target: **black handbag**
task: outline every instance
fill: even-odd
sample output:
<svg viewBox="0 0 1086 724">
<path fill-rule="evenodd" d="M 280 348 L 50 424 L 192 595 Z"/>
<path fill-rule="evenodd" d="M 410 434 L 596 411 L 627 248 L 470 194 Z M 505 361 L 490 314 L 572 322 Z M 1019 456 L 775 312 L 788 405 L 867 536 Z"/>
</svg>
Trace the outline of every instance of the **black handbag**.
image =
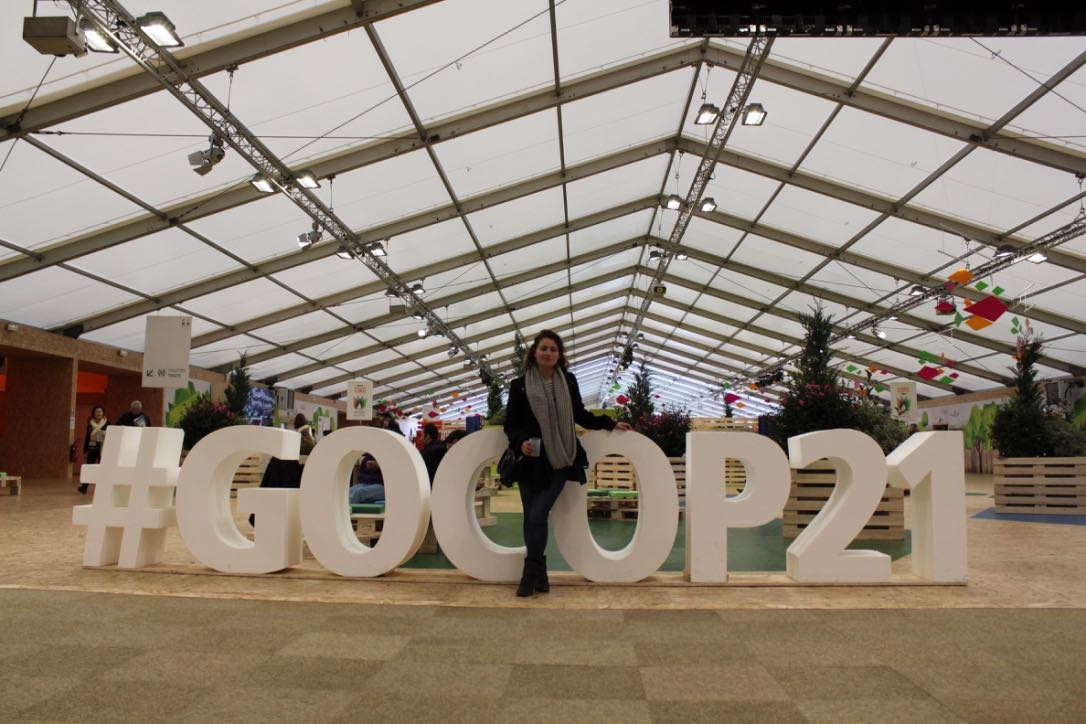
<svg viewBox="0 0 1086 724">
<path fill-rule="evenodd" d="M 498 462 L 497 469 L 500 481 L 503 487 L 512 487 L 513 483 L 518 482 L 522 474 L 522 456 L 518 456 L 511 448 L 506 448 Z"/>
</svg>

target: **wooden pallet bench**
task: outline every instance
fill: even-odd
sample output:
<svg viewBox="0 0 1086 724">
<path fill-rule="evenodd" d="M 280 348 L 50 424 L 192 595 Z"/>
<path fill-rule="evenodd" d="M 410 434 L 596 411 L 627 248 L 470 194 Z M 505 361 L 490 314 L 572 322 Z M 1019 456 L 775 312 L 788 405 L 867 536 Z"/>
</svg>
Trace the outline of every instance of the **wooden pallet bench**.
<svg viewBox="0 0 1086 724">
<path fill-rule="evenodd" d="M 13 476 L 5 474 L 0 474 L 0 488 L 9 488 L 9 493 L 12 495 L 17 495 L 21 496 L 21 476 Z"/>
<path fill-rule="evenodd" d="M 270 459 L 269 456 L 255 455 L 247 458 L 241 463 L 235 472 L 231 487 L 231 496 L 236 496 L 239 489 L 259 486 L 265 470 Z"/>
<path fill-rule="evenodd" d="M 1077 457 L 1073 458 L 998 458 L 993 462 L 994 474 L 995 510 L 999 513 L 1010 513 L 1056 515 L 1086 515 L 1086 458 Z"/>
<path fill-rule="evenodd" d="M 795 538 L 810 524 L 823 508 L 836 484 L 836 470 L 817 462 L 815 467 L 792 471 L 792 481 L 789 499 L 785 507 L 783 519 L 783 537 Z M 856 538 L 872 540 L 904 540 L 904 495 L 901 489 L 886 486 L 882 497 L 875 511 Z"/>
</svg>

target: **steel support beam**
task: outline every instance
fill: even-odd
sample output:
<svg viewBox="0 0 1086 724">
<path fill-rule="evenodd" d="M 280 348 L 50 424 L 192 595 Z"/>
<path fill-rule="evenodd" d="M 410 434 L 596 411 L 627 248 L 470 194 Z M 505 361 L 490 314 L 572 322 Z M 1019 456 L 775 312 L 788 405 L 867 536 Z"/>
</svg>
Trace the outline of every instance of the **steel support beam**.
<svg viewBox="0 0 1086 724">
<path fill-rule="evenodd" d="M 1039 140 L 1027 139 L 1005 131 L 992 134 L 985 133 L 989 124 L 968 119 L 941 108 L 937 111 L 864 88 L 853 89 L 848 82 L 792 67 L 770 60 L 762 68 L 759 77 L 763 80 L 825 99 L 829 101 L 877 115 L 966 143 L 1074 174 L 1086 174 L 1086 155 Z M 736 71 L 741 65 L 744 54 L 733 48 L 711 44 L 706 53 L 706 62 Z M 1065 77 L 1086 63 L 1086 52 L 1082 52 L 1064 68 L 1060 76 Z"/>
<path fill-rule="evenodd" d="M 719 163 L 736 168 L 877 212 L 944 232 L 964 237 L 994 247 L 1007 243 L 1017 246 L 1026 246 L 1031 240 L 1007 236 L 994 230 L 978 226 L 965 221 L 933 212 L 903 205 L 888 199 L 815 176 L 792 170 L 787 167 L 725 149 L 720 155 Z M 1086 273 L 1086 259 L 1054 250 L 1049 257 L 1050 262 L 1081 273 Z M 679 150 L 696 154 L 704 152 L 706 145 L 701 141 L 684 136 L 678 140 Z"/>
</svg>

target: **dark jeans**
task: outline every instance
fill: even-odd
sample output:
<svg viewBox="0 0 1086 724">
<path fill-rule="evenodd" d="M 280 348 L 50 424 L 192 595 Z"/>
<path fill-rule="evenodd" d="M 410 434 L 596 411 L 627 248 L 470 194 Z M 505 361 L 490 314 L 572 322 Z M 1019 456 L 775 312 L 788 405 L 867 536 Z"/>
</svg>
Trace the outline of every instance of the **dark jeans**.
<svg viewBox="0 0 1086 724">
<path fill-rule="evenodd" d="M 564 472 L 551 472 L 546 484 L 538 485 L 530 484 L 526 485 L 522 483 L 519 487 L 521 500 L 524 513 L 523 530 L 528 559 L 541 560 L 544 556 L 548 538 L 548 520 L 550 512 L 566 483 Z"/>
</svg>

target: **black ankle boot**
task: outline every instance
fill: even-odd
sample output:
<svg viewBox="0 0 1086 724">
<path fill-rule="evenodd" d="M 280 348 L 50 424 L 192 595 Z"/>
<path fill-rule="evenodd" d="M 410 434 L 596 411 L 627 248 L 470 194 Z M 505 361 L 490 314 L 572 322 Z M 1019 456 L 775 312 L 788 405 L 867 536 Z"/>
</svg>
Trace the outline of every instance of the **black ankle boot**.
<svg viewBox="0 0 1086 724">
<path fill-rule="evenodd" d="M 550 588 L 546 563 L 546 558 L 545 556 L 538 562 L 535 579 L 535 592 L 545 593 L 549 592 Z"/>
<path fill-rule="evenodd" d="M 517 597 L 527 597 L 533 595 L 536 589 L 536 571 L 537 567 L 536 562 L 530 559 L 525 559 L 521 579 L 516 592 Z"/>
<path fill-rule="evenodd" d="M 78 486 L 78 492 L 82 494 L 86 494 L 88 491 L 88 485 L 90 484 L 83 483 Z"/>
</svg>

